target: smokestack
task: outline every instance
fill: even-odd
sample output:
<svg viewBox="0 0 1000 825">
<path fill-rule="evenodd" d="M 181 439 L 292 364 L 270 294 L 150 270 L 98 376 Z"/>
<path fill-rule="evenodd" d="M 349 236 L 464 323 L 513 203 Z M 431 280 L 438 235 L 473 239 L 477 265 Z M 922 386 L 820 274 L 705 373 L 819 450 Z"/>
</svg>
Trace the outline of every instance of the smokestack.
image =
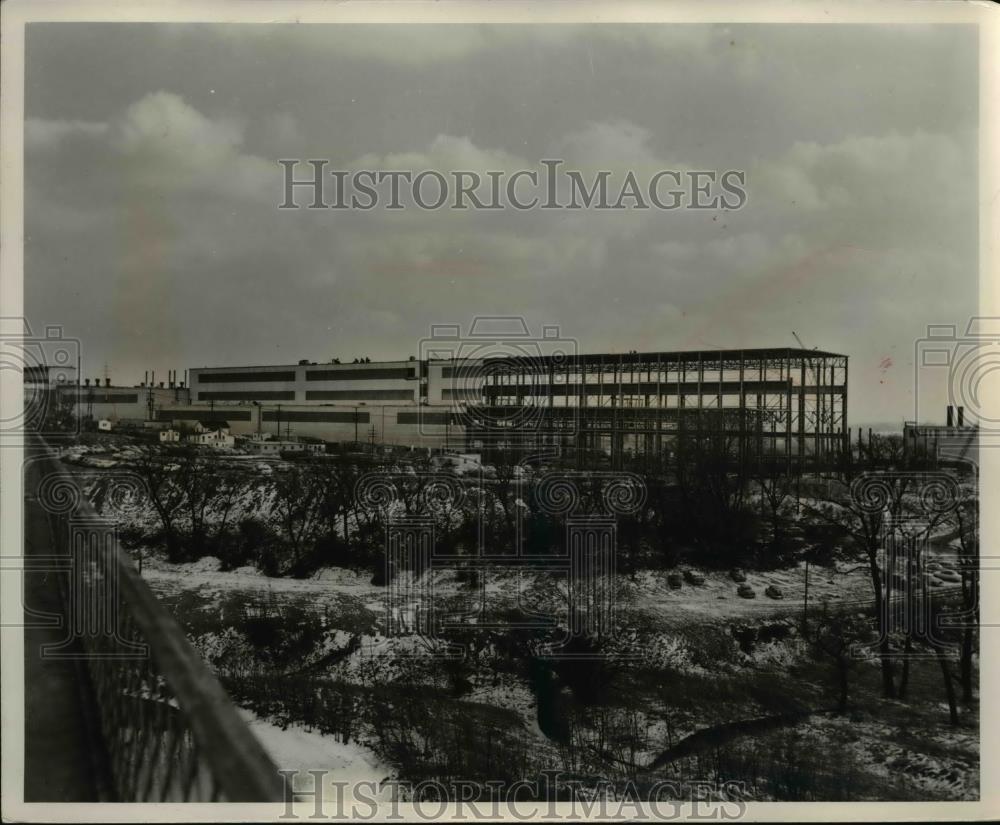
<svg viewBox="0 0 1000 825">
<path fill-rule="evenodd" d="M 144 372 L 144 377 L 142 386 L 146 386 L 149 380 L 148 374 L 148 370 Z"/>
<path fill-rule="evenodd" d="M 84 380 L 84 385 L 88 387 L 90 386 L 90 380 L 91 379 L 87 378 L 85 379 Z"/>
<path fill-rule="evenodd" d="M 946 426 L 950 428 L 954 426 L 954 409 L 952 405 L 948 405 L 946 413 Z"/>
<path fill-rule="evenodd" d="M 964 427 L 964 406 L 957 406 L 957 427 Z"/>
<path fill-rule="evenodd" d="M 111 385 L 111 379 L 109 378 L 105 378 L 105 387 L 110 387 Z"/>
</svg>

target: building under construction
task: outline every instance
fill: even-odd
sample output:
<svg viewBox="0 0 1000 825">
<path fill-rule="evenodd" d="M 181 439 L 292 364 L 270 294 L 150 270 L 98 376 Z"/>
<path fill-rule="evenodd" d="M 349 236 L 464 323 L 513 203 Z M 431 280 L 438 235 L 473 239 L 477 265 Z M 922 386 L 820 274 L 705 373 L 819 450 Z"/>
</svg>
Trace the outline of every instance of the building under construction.
<svg viewBox="0 0 1000 825">
<path fill-rule="evenodd" d="M 532 346 L 507 347 L 497 357 L 433 357 L 374 363 L 365 358 L 351 363 L 300 361 L 296 364 L 190 368 L 190 384 L 170 371 L 166 385 L 152 377 L 133 387 L 112 387 L 109 379 L 60 384 L 59 390 L 76 404 L 79 417 L 145 425 L 224 418 L 234 435 L 306 436 L 332 442 L 386 444 L 434 449 L 478 451 L 507 450 L 518 455 L 547 453 L 590 467 L 610 460 L 615 467 L 636 459 L 656 467 L 722 450 L 729 459 L 764 461 L 777 465 L 830 465 L 848 448 L 847 356 L 815 350 L 785 348 L 579 355 L 561 343 L 547 352 Z"/>
<path fill-rule="evenodd" d="M 585 463 L 588 456 L 609 455 L 613 467 L 634 459 L 666 464 L 683 458 L 685 450 L 723 449 L 732 458 L 761 460 L 774 465 L 827 465 L 839 459 L 849 447 L 847 408 L 848 356 L 815 350 L 784 348 L 568 355 L 487 359 L 481 366 L 481 401 L 465 405 L 461 415 L 469 449 L 509 449 L 518 452 L 556 452 Z"/>
</svg>

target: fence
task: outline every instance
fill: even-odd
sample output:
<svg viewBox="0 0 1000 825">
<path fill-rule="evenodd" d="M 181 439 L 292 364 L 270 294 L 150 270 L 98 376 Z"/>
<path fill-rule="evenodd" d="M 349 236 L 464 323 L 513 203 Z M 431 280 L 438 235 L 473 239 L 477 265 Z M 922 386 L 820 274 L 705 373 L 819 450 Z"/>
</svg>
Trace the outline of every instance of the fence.
<svg viewBox="0 0 1000 825">
<path fill-rule="evenodd" d="M 202 801 L 281 802 L 285 791 L 277 769 L 217 680 L 188 641 L 181 627 L 152 593 L 126 554 L 118 549 L 114 525 L 99 516 L 86 499 L 76 479 L 47 454 L 28 460 L 25 476 L 25 492 L 37 491 L 37 501 L 48 513 L 52 527 L 53 555 L 65 559 L 59 577 L 68 629 L 66 642 L 41 650 L 42 657 L 83 657 L 93 703 L 93 714 L 104 750 L 111 793 L 116 801 Z"/>
</svg>

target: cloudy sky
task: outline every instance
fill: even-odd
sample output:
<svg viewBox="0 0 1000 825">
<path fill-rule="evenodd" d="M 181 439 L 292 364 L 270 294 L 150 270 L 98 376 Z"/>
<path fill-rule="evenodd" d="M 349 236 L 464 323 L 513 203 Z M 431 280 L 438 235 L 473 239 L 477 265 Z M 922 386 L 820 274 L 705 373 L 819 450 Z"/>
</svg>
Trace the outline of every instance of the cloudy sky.
<svg viewBox="0 0 1000 825">
<path fill-rule="evenodd" d="M 467 324 L 476 315 L 521 315 L 533 329 L 554 323 L 584 351 L 795 346 L 792 329 L 809 345 L 851 356 L 851 420 L 855 424 L 912 418 L 913 346 L 929 323 L 963 323 L 977 308 L 977 46 L 975 30 L 967 27 L 727 26 L 265 26 L 129 24 L 30 24 L 27 37 L 26 78 L 25 303 L 32 325 L 61 324 L 82 342 L 86 375 L 101 375 L 106 362 L 116 382 L 136 383 L 144 370 L 370 357 L 374 360 L 414 355 L 433 323 Z M 749 201 L 742 211 L 344 212 L 281 211 L 281 158 L 327 158 L 337 168 L 531 169 L 543 158 L 562 158 L 574 169 L 746 169 Z"/>
</svg>

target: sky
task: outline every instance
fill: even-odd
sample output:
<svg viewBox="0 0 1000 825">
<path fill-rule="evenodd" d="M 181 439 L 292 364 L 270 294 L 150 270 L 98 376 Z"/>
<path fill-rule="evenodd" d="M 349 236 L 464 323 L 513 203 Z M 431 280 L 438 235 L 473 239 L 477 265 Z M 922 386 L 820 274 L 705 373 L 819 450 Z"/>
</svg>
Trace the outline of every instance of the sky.
<svg viewBox="0 0 1000 825">
<path fill-rule="evenodd" d="M 148 370 L 339 359 L 396 359 L 416 355 L 434 324 L 469 325 L 476 316 L 519 316 L 534 333 L 552 324 L 582 352 L 797 346 L 793 329 L 806 346 L 849 355 L 851 425 L 914 418 L 914 347 L 930 323 L 964 325 L 976 312 L 978 292 L 978 54 L 975 28 L 961 26 L 711 25 L 439 26 L 32 23 L 27 27 L 25 125 L 25 313 L 33 329 L 55 324 L 80 341 L 85 374 L 132 385 Z M 540 159 L 557 158 L 580 170 L 736 169 L 746 171 L 747 204 L 740 210 L 370 211 L 282 210 L 282 158 L 328 158 L 332 168 L 508 170 L 540 168 Z"/>
</svg>

